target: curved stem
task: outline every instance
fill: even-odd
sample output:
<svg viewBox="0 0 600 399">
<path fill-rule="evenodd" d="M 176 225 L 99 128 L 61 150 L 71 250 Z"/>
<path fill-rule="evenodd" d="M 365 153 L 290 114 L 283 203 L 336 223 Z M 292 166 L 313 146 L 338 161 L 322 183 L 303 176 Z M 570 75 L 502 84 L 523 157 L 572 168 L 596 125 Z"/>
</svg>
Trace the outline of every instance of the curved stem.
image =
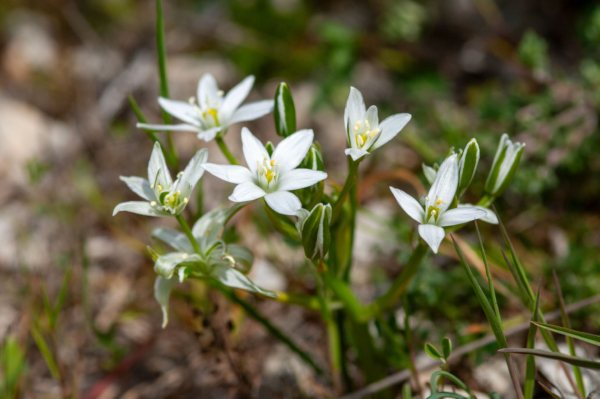
<svg viewBox="0 0 600 399">
<path fill-rule="evenodd" d="M 218 136 L 215 139 L 218 145 L 222 152 L 228 160 L 232 165 L 239 165 L 239 163 L 237 160 L 230 151 L 224 141 L 222 137 Z"/>
<path fill-rule="evenodd" d="M 358 167 L 361 161 L 353 161 L 350 156 L 348 156 L 349 162 L 349 172 L 346 181 L 342 190 L 333 208 L 332 214 L 331 225 L 334 225 L 339 216 L 346 196 L 350 191 L 356 184 L 358 180 Z"/>
<path fill-rule="evenodd" d="M 193 247 L 195 252 L 199 255 L 201 255 L 201 252 L 198 243 L 187 223 L 181 214 L 175 216 L 180 225 L 182 229 L 190 241 L 192 246 Z"/>
</svg>

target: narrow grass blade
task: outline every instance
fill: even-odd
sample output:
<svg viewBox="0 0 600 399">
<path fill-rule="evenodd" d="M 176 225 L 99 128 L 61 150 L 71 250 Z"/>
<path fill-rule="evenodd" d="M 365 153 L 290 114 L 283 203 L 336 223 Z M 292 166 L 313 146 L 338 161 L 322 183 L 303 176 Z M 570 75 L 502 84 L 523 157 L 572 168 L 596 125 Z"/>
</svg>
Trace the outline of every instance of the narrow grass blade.
<svg viewBox="0 0 600 399">
<path fill-rule="evenodd" d="M 468 393 L 471 399 L 476 399 L 472 393 L 468 388 L 461 380 L 452 374 L 446 371 L 438 370 L 432 374 L 430 380 L 431 388 L 431 392 L 437 392 L 437 376 L 443 376 L 454 382 L 457 386 Z"/>
<path fill-rule="evenodd" d="M 128 101 L 134 112 L 137 118 L 140 123 L 148 123 L 148 121 L 142 112 L 133 96 L 129 93 L 127 96 Z M 150 130 L 146 129 L 141 129 L 146 132 L 149 138 L 154 142 L 160 141 L 154 132 Z M 165 153 L 165 157 L 169 156 L 165 152 L 161 142 L 161 148 L 163 148 L 163 153 Z"/>
<path fill-rule="evenodd" d="M 562 293 L 561 285 L 555 270 L 553 270 L 553 276 L 557 290 L 561 312 L 563 326 L 568 329 L 571 329 L 571 325 L 569 317 L 566 311 L 566 307 Z M 578 366 L 573 366 L 573 370 L 577 384 L 578 390 L 579 390 L 580 398 L 586 398 L 585 387 L 582 376 L 581 371 Z M 569 352 L 571 356 L 576 356 L 575 348 L 573 340 L 568 334 L 566 340 L 569 348 Z"/>
<path fill-rule="evenodd" d="M 167 75 L 166 60 L 166 55 L 165 38 L 162 5 L 162 0 L 156 0 L 156 37 L 158 60 L 158 64 L 160 80 L 160 95 L 165 98 L 169 98 L 169 91 Z M 171 116 L 164 109 L 162 112 L 164 124 L 171 124 Z"/>
<path fill-rule="evenodd" d="M 538 382 L 539 385 L 554 399 L 563 399 L 563 397 L 557 395 L 552 391 L 550 387 L 547 386 L 541 382 Z"/>
<path fill-rule="evenodd" d="M 52 315 L 52 319 L 50 321 L 50 325 L 53 330 L 56 326 L 56 322 L 64 305 L 66 299 L 68 286 L 70 279 L 72 269 L 69 267 L 66 272 L 63 282 L 53 309 Z"/>
<path fill-rule="evenodd" d="M 56 363 L 52 354 L 50 350 L 43 337 L 39 331 L 36 325 L 31 325 L 31 334 L 47 365 L 52 375 L 55 380 L 60 380 L 60 373 Z"/>
<path fill-rule="evenodd" d="M 478 225 L 477 220 L 474 221 L 478 237 L 483 262 L 484 262 L 486 273 L 487 278 L 494 311 L 500 323 L 501 322 L 501 318 L 494 287 L 492 278 L 483 244 L 483 243 Z"/>
<path fill-rule="evenodd" d="M 600 363 L 586 359 L 581 358 L 563 354 L 541 350 L 520 348 L 505 348 L 499 350 L 499 352 L 506 353 L 512 353 L 519 354 L 532 355 L 551 359 L 564 362 L 569 364 L 574 365 L 585 368 L 596 370 L 600 370 Z"/>
<path fill-rule="evenodd" d="M 534 323 L 539 327 L 553 332 L 584 341 L 597 346 L 600 346 L 600 336 L 581 332 L 559 326 L 542 323 Z"/>
<path fill-rule="evenodd" d="M 526 374 L 524 390 L 524 399 L 532 399 L 534 394 L 536 370 L 535 357 L 528 354 L 526 364 Z M 535 323 L 538 319 L 539 305 L 541 286 L 541 279 L 540 277 L 533 313 L 532 311 L 531 322 L 529 329 L 527 341 L 527 349 L 534 349 L 535 343 L 535 337 L 537 330 Z"/>
<path fill-rule="evenodd" d="M 466 261 L 460 248 L 452 235 L 451 235 L 455 248 L 469 280 L 492 329 L 492 331 L 498 343 L 501 348 L 507 348 L 507 343 L 500 322 L 497 317 L 489 302 Z"/>
</svg>

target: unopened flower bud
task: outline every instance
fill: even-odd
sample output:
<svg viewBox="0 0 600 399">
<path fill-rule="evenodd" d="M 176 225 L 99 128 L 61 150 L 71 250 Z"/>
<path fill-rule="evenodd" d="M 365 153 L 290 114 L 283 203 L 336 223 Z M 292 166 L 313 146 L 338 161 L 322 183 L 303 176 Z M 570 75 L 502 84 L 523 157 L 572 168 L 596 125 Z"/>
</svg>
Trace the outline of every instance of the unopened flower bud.
<svg viewBox="0 0 600 399">
<path fill-rule="evenodd" d="M 330 224 L 332 213 L 332 208 L 330 204 L 324 205 L 319 203 L 309 213 L 306 209 L 301 209 L 297 212 L 298 220 L 296 226 L 301 236 L 306 257 L 310 259 L 321 259 L 325 257 L 329 249 L 331 240 L 329 224 Z"/>
<path fill-rule="evenodd" d="M 503 134 L 500 141 L 499 146 L 494 159 L 492 167 L 486 182 L 485 190 L 489 195 L 497 196 L 503 193 L 511 182 L 518 167 L 525 144 L 523 143 L 513 142 L 509 139 L 507 134 Z"/>
</svg>

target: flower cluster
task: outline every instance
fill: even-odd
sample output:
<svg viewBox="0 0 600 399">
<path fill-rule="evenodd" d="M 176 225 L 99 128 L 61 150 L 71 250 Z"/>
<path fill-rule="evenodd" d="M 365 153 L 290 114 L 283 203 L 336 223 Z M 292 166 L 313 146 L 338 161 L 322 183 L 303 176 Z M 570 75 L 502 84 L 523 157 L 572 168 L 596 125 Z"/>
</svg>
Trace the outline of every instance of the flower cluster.
<svg viewBox="0 0 600 399">
<path fill-rule="evenodd" d="M 227 165 L 208 163 L 208 149 L 199 150 L 173 182 L 160 142 L 155 143 L 148 166 L 148 179 L 137 177 L 120 177 L 129 188 L 145 200 L 121 203 L 115 207 L 114 214 L 124 211 L 150 216 L 174 216 L 181 225 L 183 232 L 166 228 L 155 229 L 153 236 L 173 248 L 174 252 L 159 254 L 151 250 L 156 270 L 155 296 L 163 311 L 165 325 L 168 319 L 168 299 L 173 286 L 190 278 L 204 279 L 215 288 L 229 287 L 246 290 L 267 297 L 277 297 L 278 294 L 260 288 L 246 276 L 253 263 L 252 251 L 242 246 L 225 242 L 221 237 L 224 226 L 234 214 L 252 201 L 262 199 L 274 226 L 284 234 L 302 244 L 307 258 L 314 262 L 322 262 L 334 246 L 333 233 L 344 227 L 344 203 L 351 190 L 356 189 L 359 164 L 373 151 L 393 139 L 411 119 L 411 115 L 404 113 L 390 116 L 379 123 L 377 108 L 371 105 L 367 110 L 361 92 L 352 87 L 346 105 L 344 121 L 348 146 L 345 150 L 351 168 L 344 189 L 325 194 L 324 181 L 329 176 L 323 170 L 323 155 L 312 130 L 297 130 L 294 103 L 288 86 L 282 83 L 277 89 L 275 100 L 265 100 L 240 106 L 255 82 L 252 76 L 246 78 L 226 95 L 219 89 L 213 77 L 208 74 L 200 78 L 196 97 L 187 102 L 175 101 L 160 97 L 158 101 L 163 110 L 185 123 L 177 125 L 137 124 L 141 129 L 161 131 L 194 131 L 201 140 L 209 141 L 216 138 L 231 164 Z M 418 232 L 423 241 L 436 253 L 446 234 L 445 227 L 460 225 L 478 219 L 497 224 L 494 214 L 486 207 L 507 187 L 515 173 L 524 145 L 512 142 L 503 134 L 486 186 L 486 197 L 477 205 L 459 202 L 473 179 L 480 159 L 480 147 L 474 138 L 458 153 L 452 148 L 439 167 L 423 165 L 424 176 L 432 186 L 420 202 L 400 189 L 389 187 L 401 208 L 418 223 Z M 201 216 L 190 230 L 182 215 L 204 170 L 222 180 L 236 185 L 229 199 L 236 204 L 228 208 L 220 207 Z M 246 166 L 241 166 L 226 148 L 222 138 L 231 124 L 258 118 L 274 110 L 276 133 L 283 138 L 279 144 L 262 143 L 244 126 L 241 131 L 241 140 Z M 288 216 L 296 216 L 295 224 Z"/>
</svg>

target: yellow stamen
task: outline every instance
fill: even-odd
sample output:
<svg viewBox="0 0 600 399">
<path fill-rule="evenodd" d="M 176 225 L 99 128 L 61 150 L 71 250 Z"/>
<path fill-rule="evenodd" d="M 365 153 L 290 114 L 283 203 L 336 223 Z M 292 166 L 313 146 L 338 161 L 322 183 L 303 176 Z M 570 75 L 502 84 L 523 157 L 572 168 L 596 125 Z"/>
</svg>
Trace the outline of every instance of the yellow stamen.
<svg viewBox="0 0 600 399">
<path fill-rule="evenodd" d="M 228 260 L 230 262 L 231 266 L 234 266 L 235 264 L 235 260 L 231 255 L 227 254 L 226 254 L 221 258 L 224 260 Z"/>
<path fill-rule="evenodd" d="M 370 130 L 371 128 L 368 120 L 365 120 L 365 125 L 368 127 L 366 128 Z"/>
<path fill-rule="evenodd" d="M 159 192 L 163 190 L 163 187 L 160 185 L 158 185 L 158 190 Z"/>
<path fill-rule="evenodd" d="M 222 96 L 224 95 L 224 91 L 223 90 L 219 90 L 217 93 L 217 95 L 221 97 Z"/>
<path fill-rule="evenodd" d="M 152 206 L 156 206 L 157 205 L 156 201 L 153 201 L 149 204 Z"/>
<path fill-rule="evenodd" d="M 181 257 L 182 259 L 186 259 L 188 256 L 188 254 L 186 253 L 182 254 Z"/>
<path fill-rule="evenodd" d="M 437 205 L 440 205 L 442 203 L 442 199 L 438 199 L 436 202 Z"/>
<path fill-rule="evenodd" d="M 185 200 L 183 200 L 186 205 L 189 201 L 187 197 L 185 198 L 183 199 Z"/>
<path fill-rule="evenodd" d="M 361 126 L 361 122 L 360 121 L 356 123 L 354 127 L 354 129 L 357 133 L 360 130 Z"/>
<path fill-rule="evenodd" d="M 272 167 L 275 166 L 275 160 L 271 160 L 270 163 L 270 164 Z"/>
<path fill-rule="evenodd" d="M 179 196 L 181 196 L 181 191 L 178 191 L 177 194 Z"/>
</svg>

